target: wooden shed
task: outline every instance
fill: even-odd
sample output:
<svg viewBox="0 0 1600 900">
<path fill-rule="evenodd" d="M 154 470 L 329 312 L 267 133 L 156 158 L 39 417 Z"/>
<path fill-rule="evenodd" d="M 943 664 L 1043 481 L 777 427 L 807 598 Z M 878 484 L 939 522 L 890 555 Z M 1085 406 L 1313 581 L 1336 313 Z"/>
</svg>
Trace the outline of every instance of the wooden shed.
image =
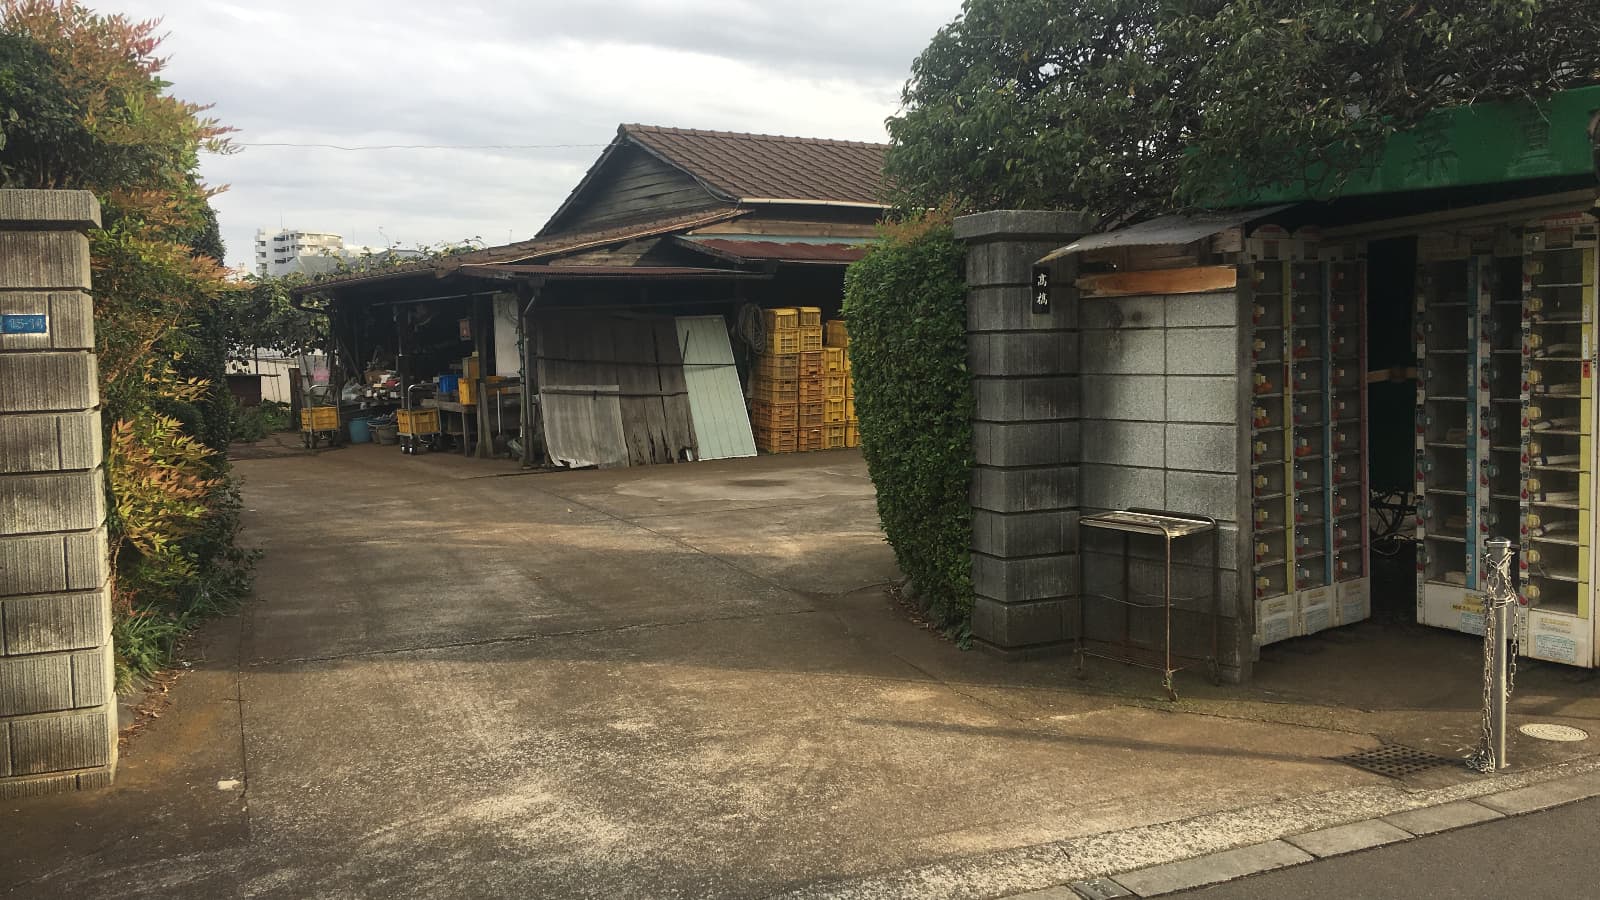
<svg viewBox="0 0 1600 900">
<path fill-rule="evenodd" d="M 540 461 L 552 415 L 579 414 L 605 425 L 612 415 L 586 403 L 619 407 L 620 444 L 630 465 L 702 459 L 685 379 L 676 318 L 722 316 L 736 373 L 743 377 L 753 348 L 748 326 L 761 308 L 809 305 L 834 318 L 842 305 L 844 269 L 863 255 L 887 207 L 881 197 L 883 144 L 625 125 L 538 234 L 529 240 L 450 257 L 319 281 L 297 292 L 327 299 L 339 358 L 351 374 L 377 349 L 396 355 L 405 382 L 429 378 L 439 363 L 421 343 L 436 340 L 444 356 L 477 352 L 482 375 L 511 379 L 521 396 L 519 433 L 524 463 Z M 465 342 L 437 327 L 427 339 L 419 324 L 470 319 Z M 573 458 L 615 455 L 619 447 L 591 447 Z M 489 412 L 479 406 L 479 428 L 490 433 Z M 709 334 L 703 323 L 693 331 L 702 343 Z"/>
</svg>

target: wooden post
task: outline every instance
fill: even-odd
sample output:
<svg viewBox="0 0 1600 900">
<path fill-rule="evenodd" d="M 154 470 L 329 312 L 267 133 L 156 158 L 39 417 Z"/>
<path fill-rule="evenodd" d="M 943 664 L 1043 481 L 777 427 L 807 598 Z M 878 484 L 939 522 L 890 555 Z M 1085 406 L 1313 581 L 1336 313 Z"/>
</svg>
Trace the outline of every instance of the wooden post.
<svg viewBox="0 0 1600 900">
<path fill-rule="evenodd" d="M 477 402 L 478 444 L 475 456 L 481 459 L 493 458 L 493 445 L 492 420 L 489 414 L 489 398 L 486 388 L 487 374 L 490 370 L 492 348 L 489 333 L 493 326 L 493 298 L 480 296 L 473 299 L 474 318 L 473 329 L 474 344 L 478 357 L 478 380 L 475 386 L 475 394 Z"/>
<path fill-rule="evenodd" d="M 290 404 L 290 421 L 294 429 L 299 429 L 300 415 L 301 411 L 304 407 L 304 396 L 301 370 L 297 367 L 288 368 Z"/>
<path fill-rule="evenodd" d="M 521 463 L 524 468 L 533 468 L 533 447 L 538 425 L 534 418 L 535 398 L 538 387 L 538 376 L 535 363 L 532 310 L 537 301 L 538 289 L 527 283 L 518 285 L 519 326 L 521 333 L 521 428 L 522 444 Z"/>
</svg>

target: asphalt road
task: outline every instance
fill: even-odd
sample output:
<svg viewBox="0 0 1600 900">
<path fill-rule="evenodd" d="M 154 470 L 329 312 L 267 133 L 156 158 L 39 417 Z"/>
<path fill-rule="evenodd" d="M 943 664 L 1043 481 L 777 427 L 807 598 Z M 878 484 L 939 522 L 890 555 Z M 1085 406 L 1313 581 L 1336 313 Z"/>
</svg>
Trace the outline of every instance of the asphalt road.
<svg viewBox="0 0 1600 900">
<path fill-rule="evenodd" d="M 1600 887 L 1600 798 L 1543 811 L 1243 879 L 1218 886 L 1169 896 L 1210 900 L 1250 900 L 1384 898 L 1460 900 L 1467 898 L 1561 898 L 1565 900 L 1598 896 Z"/>
</svg>

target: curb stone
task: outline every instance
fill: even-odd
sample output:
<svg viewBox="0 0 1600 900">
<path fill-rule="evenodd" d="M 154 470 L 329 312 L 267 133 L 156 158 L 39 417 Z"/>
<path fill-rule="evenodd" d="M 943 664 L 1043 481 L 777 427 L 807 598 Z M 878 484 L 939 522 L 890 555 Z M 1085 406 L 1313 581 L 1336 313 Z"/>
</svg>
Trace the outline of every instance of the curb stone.
<svg viewBox="0 0 1600 900">
<path fill-rule="evenodd" d="M 1486 814 L 1499 815 L 1499 806 L 1531 811 L 1600 796 L 1600 756 L 1585 759 L 1427 790 L 1412 790 L 1395 783 L 1348 788 L 1166 822 L 1011 849 L 836 882 L 813 884 L 774 895 L 767 900 L 915 900 L 934 895 L 954 900 L 1021 900 L 1031 893 L 1039 898 L 1120 896 L 1073 890 L 1078 883 L 1114 884 L 1118 875 L 1281 840 L 1317 858 L 1313 835 L 1355 825 L 1382 831 L 1372 823 L 1405 812 L 1473 799 Z"/>
<path fill-rule="evenodd" d="M 1098 883 L 1110 882 L 1126 890 L 1127 896 L 1152 897 L 1213 885 L 1279 869 L 1524 814 L 1536 812 L 1600 796 L 1600 770 L 1507 789 L 1470 799 L 1453 800 L 1319 830 L 1094 879 Z M 1095 900 L 1109 895 L 1089 892 L 1077 881 L 1070 886 L 1078 897 Z M 1012 900 L 1034 895 L 1012 895 Z"/>
</svg>

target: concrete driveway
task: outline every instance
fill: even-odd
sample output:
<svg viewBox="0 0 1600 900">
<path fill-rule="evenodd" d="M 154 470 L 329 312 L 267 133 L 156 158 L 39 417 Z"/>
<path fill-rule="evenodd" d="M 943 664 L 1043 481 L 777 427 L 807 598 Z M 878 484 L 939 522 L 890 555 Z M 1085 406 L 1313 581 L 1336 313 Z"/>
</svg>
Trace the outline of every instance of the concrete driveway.
<svg viewBox="0 0 1600 900">
<path fill-rule="evenodd" d="M 391 448 L 361 448 L 242 462 L 251 537 L 265 550 L 255 602 L 201 634 L 167 708 L 128 744 L 117 786 L 103 793 L 0 803 L 0 888 L 19 896 L 296 896 L 765 897 L 792 891 L 859 893 L 874 876 L 1225 810 L 1384 781 L 1326 758 L 1377 744 L 1365 734 L 1179 712 L 1107 691 L 1085 691 L 1060 662 L 1008 663 L 961 651 L 911 622 L 881 589 L 897 574 L 876 522 L 874 495 L 861 458 L 853 450 L 635 470 L 527 475 L 442 455 L 405 458 Z M 927 884 L 927 895 L 997 896 L 1025 884 L 994 867 L 956 889 Z M 1157 696 L 1156 677 L 1138 673 L 1138 689 Z"/>
</svg>

